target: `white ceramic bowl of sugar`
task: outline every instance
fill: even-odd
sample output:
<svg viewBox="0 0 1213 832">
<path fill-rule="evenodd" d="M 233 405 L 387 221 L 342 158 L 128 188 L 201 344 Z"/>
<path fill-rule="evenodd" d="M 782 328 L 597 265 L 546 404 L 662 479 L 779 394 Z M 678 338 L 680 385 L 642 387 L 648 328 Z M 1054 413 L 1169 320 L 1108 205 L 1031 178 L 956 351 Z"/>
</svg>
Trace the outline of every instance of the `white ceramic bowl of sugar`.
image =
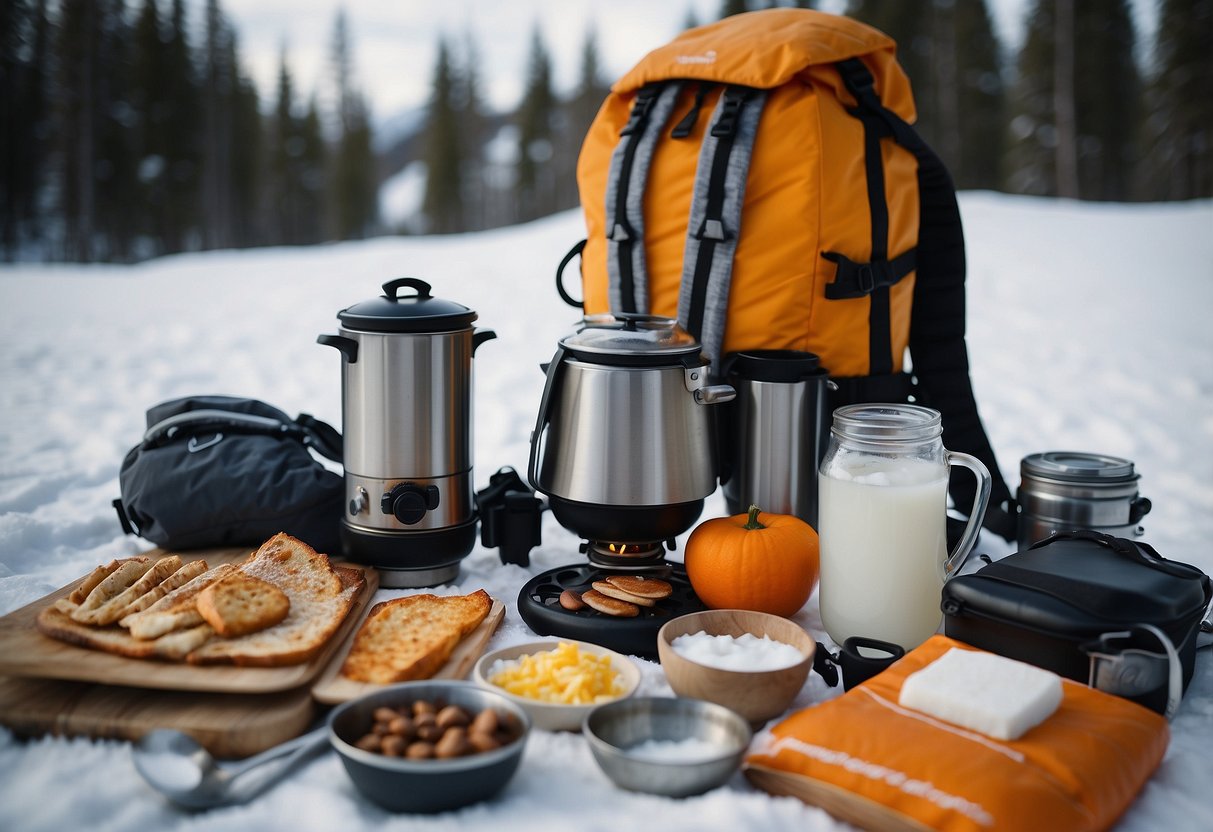
<svg viewBox="0 0 1213 832">
<path fill-rule="evenodd" d="M 663 670 L 672 689 L 680 696 L 706 700 L 722 705 L 738 713 L 753 725 L 759 725 L 786 712 L 804 685 L 812 665 L 816 647 L 814 639 L 798 625 L 788 619 L 765 613 L 742 610 L 707 610 L 678 617 L 666 623 L 658 633 L 658 652 Z M 675 649 L 674 642 L 681 636 L 699 634 L 730 637 L 737 645 L 737 655 L 723 658 L 734 669 L 725 669 L 698 649 L 688 651 L 700 658 L 698 662 Z M 782 651 L 769 643 L 746 645 L 747 636 L 776 642 L 794 648 L 800 660 L 792 656 L 784 666 L 767 669 Z"/>
</svg>

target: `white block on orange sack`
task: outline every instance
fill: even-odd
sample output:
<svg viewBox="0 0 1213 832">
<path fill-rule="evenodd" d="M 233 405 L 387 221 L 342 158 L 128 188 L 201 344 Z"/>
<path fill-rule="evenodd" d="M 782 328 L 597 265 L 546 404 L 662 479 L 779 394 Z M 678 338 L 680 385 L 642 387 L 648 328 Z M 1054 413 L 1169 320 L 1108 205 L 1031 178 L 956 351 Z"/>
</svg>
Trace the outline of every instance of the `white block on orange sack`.
<svg viewBox="0 0 1213 832">
<path fill-rule="evenodd" d="M 1058 708 L 1063 697 L 1060 676 L 1025 663 L 986 652 L 952 648 L 940 658 L 906 678 L 900 691 L 899 704 L 956 725 L 1002 740 L 1014 740 L 1045 720 Z"/>
</svg>

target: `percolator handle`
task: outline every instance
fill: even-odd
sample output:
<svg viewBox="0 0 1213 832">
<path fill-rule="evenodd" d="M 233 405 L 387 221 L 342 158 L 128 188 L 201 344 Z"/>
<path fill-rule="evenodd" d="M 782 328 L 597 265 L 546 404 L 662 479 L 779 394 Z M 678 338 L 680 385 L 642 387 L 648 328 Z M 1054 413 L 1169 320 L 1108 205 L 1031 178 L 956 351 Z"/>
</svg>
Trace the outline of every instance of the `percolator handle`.
<svg viewBox="0 0 1213 832">
<path fill-rule="evenodd" d="M 403 287 L 413 288 L 418 292 L 417 297 L 424 299 L 431 297 L 431 285 L 424 281 L 413 277 L 402 277 L 387 282 L 382 285 L 382 289 L 386 297 L 390 299 L 394 299 L 398 298 L 398 290 Z"/>
<path fill-rule="evenodd" d="M 565 356 L 565 350 L 562 345 L 557 347 L 556 351 L 547 369 L 545 384 L 535 426 L 531 435 L 530 454 L 528 464 L 528 481 L 533 489 L 545 493 L 538 485 L 538 471 L 539 449 L 542 438 L 542 434 L 549 420 L 549 413 L 552 396 L 556 386 L 556 379 Z"/>
</svg>

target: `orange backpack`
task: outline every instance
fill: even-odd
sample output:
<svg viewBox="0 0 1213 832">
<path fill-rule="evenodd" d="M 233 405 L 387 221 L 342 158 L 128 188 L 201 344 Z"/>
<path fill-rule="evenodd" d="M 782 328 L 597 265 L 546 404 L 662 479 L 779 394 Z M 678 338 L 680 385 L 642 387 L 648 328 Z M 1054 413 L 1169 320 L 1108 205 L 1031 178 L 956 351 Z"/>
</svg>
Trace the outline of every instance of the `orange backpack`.
<svg viewBox="0 0 1213 832">
<path fill-rule="evenodd" d="M 557 272 L 557 290 L 566 301 L 590 314 L 613 312 L 646 313 L 676 318 L 700 342 L 716 376 L 723 376 L 730 354 L 751 349 L 790 349 L 815 353 L 838 387 L 831 404 L 914 399 L 942 411 L 946 447 L 981 457 L 995 479 L 986 525 L 1008 538 L 1014 535 L 1013 507 L 973 401 L 964 336 L 964 241 L 954 189 L 946 169 L 909 124 L 916 116 L 909 81 L 895 59 L 895 43 L 883 33 L 846 17 L 809 10 L 782 8 L 740 14 L 687 32 L 652 52 L 615 84 L 586 135 L 576 171 L 588 236 L 564 258 Z M 563 269 L 580 253 L 583 301 L 574 301 L 563 285 Z M 952 494 L 957 505 L 972 505 L 972 485 L 958 482 Z M 902 365 L 908 345 L 915 381 Z"/>
</svg>

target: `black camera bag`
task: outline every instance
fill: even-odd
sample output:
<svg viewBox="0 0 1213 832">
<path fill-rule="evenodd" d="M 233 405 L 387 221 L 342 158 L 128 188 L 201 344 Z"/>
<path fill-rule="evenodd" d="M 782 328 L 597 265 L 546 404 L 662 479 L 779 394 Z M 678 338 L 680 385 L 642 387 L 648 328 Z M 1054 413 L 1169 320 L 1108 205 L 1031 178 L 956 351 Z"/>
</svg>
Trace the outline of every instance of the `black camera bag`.
<svg viewBox="0 0 1213 832">
<path fill-rule="evenodd" d="M 1084 683 L 1092 682 L 1092 655 L 1107 653 L 1109 643 L 1141 654 L 1160 650 L 1158 640 L 1147 632 L 1156 627 L 1171 642 L 1182 669 L 1182 691 L 1190 684 L 1202 618 L 1213 596 L 1209 577 L 1196 567 L 1163 558 L 1147 544 L 1085 530 L 1058 533 L 1022 551 L 945 582 L 942 598 L 945 634 L 976 647 L 1020 660 Z M 1129 698 L 1164 714 L 1168 708 L 1168 692 L 1165 685 Z M 1177 691 L 1170 707 L 1179 704 Z"/>
<path fill-rule="evenodd" d="M 259 400 L 222 396 L 194 396 L 164 402 L 147 410 L 147 430 L 142 441 L 127 453 L 119 474 L 121 497 L 113 502 L 124 530 L 171 550 L 218 546 L 257 545 L 278 532 L 286 532 L 324 553 L 339 551 L 338 531 L 344 503 L 344 479 L 311 455 L 309 448 L 336 462 L 341 462 L 341 435 L 329 425 L 303 413 L 293 421 L 285 413 Z"/>
</svg>

